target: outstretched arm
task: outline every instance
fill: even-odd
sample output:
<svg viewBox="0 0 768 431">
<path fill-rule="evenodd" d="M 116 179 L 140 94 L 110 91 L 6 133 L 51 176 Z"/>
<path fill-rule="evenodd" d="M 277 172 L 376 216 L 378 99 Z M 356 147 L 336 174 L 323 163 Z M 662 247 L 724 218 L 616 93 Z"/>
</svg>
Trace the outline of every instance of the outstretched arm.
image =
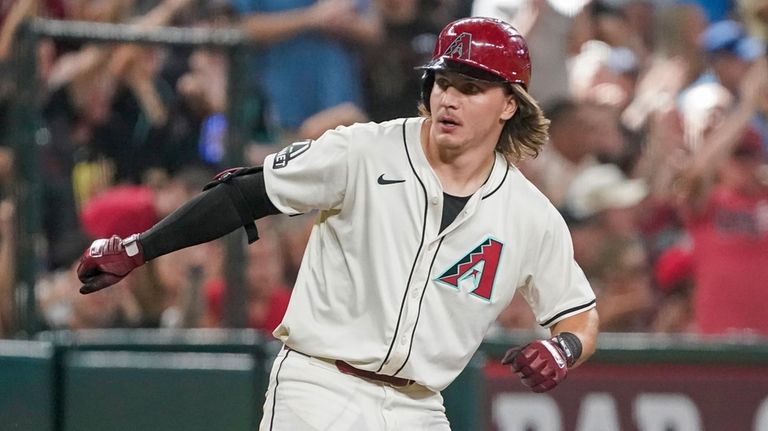
<svg viewBox="0 0 768 431">
<path fill-rule="evenodd" d="M 213 240 L 244 226 L 253 220 L 279 212 L 268 199 L 264 183 L 263 172 L 259 171 L 240 176 L 230 174 L 218 176 L 210 188 L 192 199 L 147 231 L 124 239 L 117 237 L 96 240 L 84 253 L 77 271 L 78 276 L 84 284 L 80 293 L 90 293 L 104 288 L 116 283 L 135 268 L 156 257 L 181 249 Z"/>
</svg>

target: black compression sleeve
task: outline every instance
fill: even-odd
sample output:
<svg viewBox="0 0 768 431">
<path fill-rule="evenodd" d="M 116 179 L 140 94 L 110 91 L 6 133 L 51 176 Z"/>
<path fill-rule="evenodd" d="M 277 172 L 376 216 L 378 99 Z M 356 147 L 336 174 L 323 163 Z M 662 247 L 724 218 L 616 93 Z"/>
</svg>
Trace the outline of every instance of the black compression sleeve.
<svg viewBox="0 0 768 431">
<path fill-rule="evenodd" d="M 218 185 L 196 196 L 150 229 L 140 235 L 140 240 L 146 261 L 177 250 L 210 241 L 223 236 L 243 226 L 240 216 L 224 185 Z M 263 172 L 250 174 L 230 179 L 237 182 L 253 211 L 253 218 L 256 219 L 279 212 L 269 199 L 265 189 Z"/>
</svg>

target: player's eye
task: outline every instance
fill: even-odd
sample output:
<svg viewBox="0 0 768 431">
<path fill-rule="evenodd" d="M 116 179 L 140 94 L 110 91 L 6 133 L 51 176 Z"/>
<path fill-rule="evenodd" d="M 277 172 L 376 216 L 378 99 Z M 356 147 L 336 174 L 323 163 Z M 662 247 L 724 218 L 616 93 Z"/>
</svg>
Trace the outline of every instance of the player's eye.
<svg viewBox="0 0 768 431">
<path fill-rule="evenodd" d="M 459 90 L 464 94 L 469 95 L 473 95 L 481 93 L 483 90 L 483 88 L 473 83 L 466 83 L 460 87 Z"/>
<path fill-rule="evenodd" d="M 440 89 L 444 91 L 445 90 L 451 85 L 451 82 L 447 79 L 443 77 L 436 77 L 435 82 L 435 83 Z"/>
</svg>

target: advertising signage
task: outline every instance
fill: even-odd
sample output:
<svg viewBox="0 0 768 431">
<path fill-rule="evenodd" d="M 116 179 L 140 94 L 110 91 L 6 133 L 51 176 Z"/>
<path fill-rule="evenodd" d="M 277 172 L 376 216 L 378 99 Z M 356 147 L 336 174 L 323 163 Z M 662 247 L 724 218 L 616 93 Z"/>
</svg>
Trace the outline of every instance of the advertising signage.
<svg viewBox="0 0 768 431">
<path fill-rule="evenodd" d="M 655 363 L 588 363 L 570 373 L 565 382 L 550 392 L 539 394 L 528 391 L 508 369 L 495 361 L 489 361 L 483 368 L 486 401 L 484 417 L 488 430 L 500 431 L 768 431 L 768 367 L 759 365 Z"/>
</svg>

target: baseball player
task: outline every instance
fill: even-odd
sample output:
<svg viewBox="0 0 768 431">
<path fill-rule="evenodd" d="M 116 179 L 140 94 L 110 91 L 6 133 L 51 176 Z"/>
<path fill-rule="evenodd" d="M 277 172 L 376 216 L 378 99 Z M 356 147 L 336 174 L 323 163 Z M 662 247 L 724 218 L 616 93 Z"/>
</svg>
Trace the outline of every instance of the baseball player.
<svg viewBox="0 0 768 431">
<path fill-rule="evenodd" d="M 297 142 L 266 158 L 262 167 L 233 169 L 218 175 L 206 190 L 149 230 L 123 239 L 116 236 L 95 241 L 84 254 L 77 272 L 84 284 L 81 293 L 94 292 L 118 281 L 134 268 L 162 254 L 210 240 L 244 226 L 251 242 L 258 237 L 253 220 L 272 214 L 296 214 L 319 209 L 285 317 L 273 334 L 285 344 L 272 368 L 260 430 L 449 430 L 440 393 L 467 365 L 494 320 L 520 290 L 542 326 L 550 328 L 552 337 L 509 350 L 504 360 L 534 392 L 553 389 L 569 372 L 594 352 L 597 333 L 596 299 L 581 269 L 574 262 L 569 232 L 555 208 L 512 164 L 526 155 L 536 155 L 547 138 L 547 119 L 526 90 L 531 75 L 527 44 L 516 30 L 504 22 L 486 18 L 466 18 L 447 25 L 440 34 L 431 61 L 423 67 L 422 116 L 342 127 L 329 131 L 316 141 Z"/>
</svg>

